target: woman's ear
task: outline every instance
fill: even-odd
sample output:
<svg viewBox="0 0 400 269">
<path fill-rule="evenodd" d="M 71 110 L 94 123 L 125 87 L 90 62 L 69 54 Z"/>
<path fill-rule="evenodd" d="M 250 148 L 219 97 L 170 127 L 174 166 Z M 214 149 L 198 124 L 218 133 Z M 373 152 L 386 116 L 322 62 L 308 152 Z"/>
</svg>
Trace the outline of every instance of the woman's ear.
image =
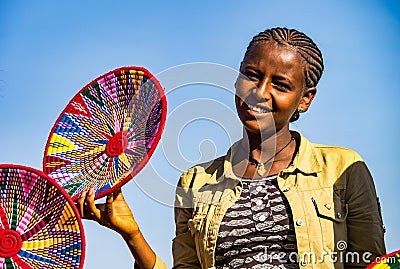
<svg viewBox="0 0 400 269">
<path fill-rule="evenodd" d="M 304 112 L 306 112 L 310 106 L 315 96 L 317 91 L 316 87 L 309 87 L 311 88 L 307 88 L 304 93 L 303 96 L 300 101 L 299 105 L 299 109 L 300 109 Z"/>
</svg>

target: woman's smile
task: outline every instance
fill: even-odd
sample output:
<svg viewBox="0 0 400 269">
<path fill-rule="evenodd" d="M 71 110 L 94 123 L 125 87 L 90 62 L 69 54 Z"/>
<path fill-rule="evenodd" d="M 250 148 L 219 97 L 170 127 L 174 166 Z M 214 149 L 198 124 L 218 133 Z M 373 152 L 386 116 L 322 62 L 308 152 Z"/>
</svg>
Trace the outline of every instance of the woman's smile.
<svg viewBox="0 0 400 269">
<path fill-rule="evenodd" d="M 247 106 L 247 110 L 246 110 L 249 114 L 251 116 L 261 116 L 264 114 L 270 113 L 271 111 L 268 107 L 262 104 L 246 104 L 245 102 L 245 106 Z"/>
</svg>

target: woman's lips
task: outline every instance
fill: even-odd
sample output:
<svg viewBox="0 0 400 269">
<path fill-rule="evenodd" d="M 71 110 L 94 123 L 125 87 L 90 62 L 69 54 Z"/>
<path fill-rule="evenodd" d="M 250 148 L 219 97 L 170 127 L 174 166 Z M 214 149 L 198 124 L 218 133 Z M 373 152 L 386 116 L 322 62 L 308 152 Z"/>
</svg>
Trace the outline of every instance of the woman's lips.
<svg viewBox="0 0 400 269">
<path fill-rule="evenodd" d="M 251 110 L 257 113 L 268 113 L 271 111 L 267 108 L 259 105 L 255 105 L 249 104 L 246 106 Z"/>
<path fill-rule="evenodd" d="M 249 115 L 253 117 L 260 116 L 270 113 L 272 111 L 268 108 L 263 106 L 250 104 L 245 104 L 246 111 Z"/>
</svg>

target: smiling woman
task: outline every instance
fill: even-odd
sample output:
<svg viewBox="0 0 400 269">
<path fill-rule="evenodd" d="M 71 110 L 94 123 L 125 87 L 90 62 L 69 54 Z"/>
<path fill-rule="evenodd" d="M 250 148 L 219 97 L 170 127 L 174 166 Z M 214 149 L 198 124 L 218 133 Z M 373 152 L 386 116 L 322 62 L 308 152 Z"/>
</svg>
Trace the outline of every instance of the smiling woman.
<svg viewBox="0 0 400 269">
<path fill-rule="evenodd" d="M 253 38 L 248 47 L 243 61 L 240 70 L 244 76 L 239 76 L 236 85 L 236 106 L 239 118 L 242 122 L 250 141 L 255 145 L 264 147 L 265 152 L 268 148 L 272 150 L 280 149 L 293 152 L 295 145 L 291 145 L 287 150 L 287 141 L 291 142 L 293 137 L 289 131 L 289 123 L 298 119 L 299 113 L 307 111 L 316 93 L 315 87 L 322 73 L 323 66 L 321 53 L 311 39 L 297 32 L 290 32 L 283 29 L 275 29 L 263 32 Z M 252 159 L 262 164 L 273 159 L 269 156 L 277 157 L 278 152 L 269 152 L 263 156 L 268 156 L 267 160 L 260 156 L 264 151 L 253 148 L 250 155 Z M 288 154 L 286 162 L 274 168 L 276 173 L 285 168 L 293 154 Z M 312 57 L 318 59 L 318 69 L 308 63 Z M 311 47 L 313 55 L 298 52 Z M 271 138 L 276 139 L 278 145 L 271 147 Z M 319 72 L 309 72 L 315 69 Z"/>
<path fill-rule="evenodd" d="M 289 129 L 289 123 L 297 119 L 300 113 L 308 110 L 317 92 L 316 86 L 323 72 L 322 54 L 312 40 L 304 34 L 294 29 L 273 28 L 256 35 L 249 45 L 240 68 L 241 74 L 237 79 L 235 101 L 238 115 L 243 125 L 243 138 L 232 145 L 226 155 L 206 163 L 197 165 L 182 174 L 176 190 L 175 217 L 176 235 L 173 241 L 174 268 L 363 268 L 376 257 L 385 253 L 383 223 L 373 181 L 366 165 L 357 153 L 349 149 L 311 143 L 299 133 Z M 95 205 L 93 190 L 82 194 L 78 200 L 81 216 L 95 220 L 122 235 L 136 260 L 136 268 L 166 268 L 165 264 L 159 259 L 147 243 L 120 191 L 109 194 L 105 205 Z"/>
</svg>

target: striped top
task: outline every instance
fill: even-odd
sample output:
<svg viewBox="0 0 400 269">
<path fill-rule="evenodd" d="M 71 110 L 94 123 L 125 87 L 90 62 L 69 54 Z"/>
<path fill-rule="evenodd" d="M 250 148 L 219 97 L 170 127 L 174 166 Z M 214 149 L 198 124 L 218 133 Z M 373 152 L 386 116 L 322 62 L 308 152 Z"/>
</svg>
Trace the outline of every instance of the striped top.
<svg viewBox="0 0 400 269">
<path fill-rule="evenodd" d="M 242 179 L 243 187 L 241 195 L 238 199 L 227 211 L 220 225 L 215 254 L 216 268 L 220 269 L 229 268 L 299 268 L 297 260 L 297 247 L 294 226 L 290 207 L 285 197 L 279 189 L 277 185 L 277 175 L 259 179 Z"/>
</svg>

